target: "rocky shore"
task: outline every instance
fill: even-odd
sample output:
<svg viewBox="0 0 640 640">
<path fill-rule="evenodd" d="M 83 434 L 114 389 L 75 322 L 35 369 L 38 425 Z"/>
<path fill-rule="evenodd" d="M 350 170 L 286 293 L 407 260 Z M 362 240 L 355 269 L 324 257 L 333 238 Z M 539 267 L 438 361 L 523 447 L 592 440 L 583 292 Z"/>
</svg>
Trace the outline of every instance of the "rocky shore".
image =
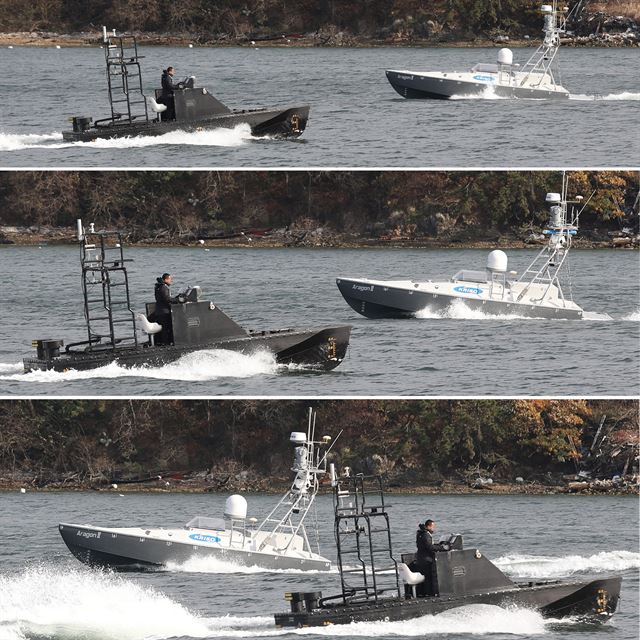
<svg viewBox="0 0 640 640">
<path fill-rule="evenodd" d="M 289 488 L 290 484 L 285 478 L 260 478 L 249 472 L 216 476 L 206 471 L 202 471 L 130 480 L 115 480 L 107 479 L 81 480 L 74 474 L 46 481 L 36 477 L 22 476 L 0 476 L 0 492 L 34 492 L 93 491 L 111 493 L 216 493 L 223 495 L 234 493 L 254 493 L 281 494 Z M 546 495 L 569 494 L 592 495 L 640 495 L 639 479 L 634 476 L 587 480 L 578 476 L 549 477 L 544 480 L 527 480 L 520 478 L 510 481 L 489 478 L 461 479 L 447 479 L 421 484 L 407 484 L 391 480 L 387 484 L 386 492 L 392 494 L 434 495 L 438 494 L 459 495 L 513 495 Z M 330 487 L 326 485 L 321 488 L 321 493 L 330 493 Z"/>
<path fill-rule="evenodd" d="M 400 30 L 374 36 L 356 35 L 333 28 L 305 34 L 253 34 L 236 36 L 222 35 L 215 37 L 199 34 L 163 32 L 131 32 L 141 44 L 149 46 L 244 47 L 279 47 L 283 48 L 344 47 L 360 48 L 387 47 L 443 48 L 504 47 L 518 48 L 538 46 L 538 33 L 529 36 L 515 37 L 499 33 L 476 36 L 470 39 L 464 39 L 451 35 L 442 36 L 435 24 L 434 35 L 427 37 L 415 37 Z M 562 38 L 562 46 L 577 47 L 640 47 L 640 25 L 630 18 L 610 16 L 599 13 L 592 16 L 587 26 L 579 32 L 570 32 Z M 0 45 L 9 48 L 27 46 L 85 47 L 98 46 L 102 43 L 102 34 L 98 31 L 71 33 L 61 33 L 45 31 L 0 32 Z"/>
<path fill-rule="evenodd" d="M 326 248 L 364 248 L 379 247 L 402 248 L 471 248 L 486 249 L 497 248 L 510 249 L 532 247 L 545 244 L 547 239 L 541 234 L 527 229 L 520 232 L 506 233 L 495 230 L 477 232 L 467 229 L 458 232 L 454 230 L 436 237 L 389 233 L 376 236 L 364 234 L 338 232 L 326 227 L 320 227 L 300 229 L 286 228 L 277 229 L 244 229 L 219 237 L 209 236 L 205 233 L 191 232 L 175 235 L 164 229 L 125 232 L 127 243 L 131 246 L 150 247 L 189 246 L 207 248 L 274 248 L 293 247 Z M 76 230 L 65 227 L 34 227 L 0 226 L 0 245 L 40 246 L 74 244 Z M 629 229 L 621 231 L 591 230 L 581 230 L 581 236 L 574 241 L 575 248 L 619 248 L 640 249 L 640 235 Z"/>
</svg>

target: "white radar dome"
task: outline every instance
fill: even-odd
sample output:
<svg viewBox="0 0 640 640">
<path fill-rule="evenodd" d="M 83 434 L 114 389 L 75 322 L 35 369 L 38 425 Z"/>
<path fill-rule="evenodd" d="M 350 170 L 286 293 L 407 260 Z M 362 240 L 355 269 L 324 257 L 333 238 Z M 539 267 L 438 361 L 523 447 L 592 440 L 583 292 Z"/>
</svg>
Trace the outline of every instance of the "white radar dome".
<svg viewBox="0 0 640 640">
<path fill-rule="evenodd" d="M 508 259 L 506 253 L 501 250 L 494 250 L 488 255 L 487 262 L 487 269 L 492 271 L 499 272 L 507 272 Z"/>
<path fill-rule="evenodd" d="M 292 432 L 290 436 L 290 442 L 291 442 L 295 444 L 304 444 L 307 442 L 307 438 L 305 433 L 303 432 Z"/>
<path fill-rule="evenodd" d="M 507 48 L 501 48 L 498 52 L 498 64 L 505 65 L 513 65 L 513 53 L 511 49 Z"/>
<path fill-rule="evenodd" d="M 225 517 L 233 519 L 246 519 L 247 511 L 247 501 L 243 496 L 236 494 L 228 497 L 225 502 L 224 513 Z"/>
<path fill-rule="evenodd" d="M 551 192 L 546 194 L 546 196 L 545 201 L 550 204 L 559 204 L 561 201 L 561 195 L 558 193 L 556 193 Z"/>
</svg>

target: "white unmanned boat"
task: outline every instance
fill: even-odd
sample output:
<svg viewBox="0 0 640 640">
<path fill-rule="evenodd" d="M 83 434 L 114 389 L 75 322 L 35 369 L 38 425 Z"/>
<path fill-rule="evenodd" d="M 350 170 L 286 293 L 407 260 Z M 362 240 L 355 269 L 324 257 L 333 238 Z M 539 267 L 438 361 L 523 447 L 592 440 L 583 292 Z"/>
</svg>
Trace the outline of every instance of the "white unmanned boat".
<svg viewBox="0 0 640 640">
<path fill-rule="evenodd" d="M 550 98 L 565 99 L 569 97 L 569 93 L 561 84 L 560 73 L 556 58 L 560 44 L 560 34 L 565 32 L 566 21 L 568 16 L 564 15 L 566 8 L 560 9 L 556 0 L 551 4 L 543 4 L 539 10 L 544 16 L 544 40 L 527 62 L 522 66 L 513 63 L 513 55 L 510 49 L 504 48 L 499 50 L 497 64 L 479 64 L 466 72 L 430 72 L 399 70 L 387 70 L 386 75 L 393 88 L 404 98 L 423 98 L 447 99 L 452 97 L 481 95 L 488 91 L 498 97 L 543 99 Z"/>
<path fill-rule="evenodd" d="M 197 515 L 183 527 L 173 529 L 136 527 L 116 528 L 60 523 L 59 531 L 71 552 L 81 561 L 91 565 L 106 566 L 118 569 L 143 569 L 166 568 L 168 564 L 182 564 L 189 560 L 214 558 L 237 565 L 274 570 L 292 569 L 325 571 L 330 569 L 330 560 L 320 555 L 315 527 L 315 548 L 314 552 L 305 527 L 305 520 L 313 504 L 319 488 L 319 478 L 327 472 L 327 455 L 332 446 L 329 435 L 315 441 L 315 414 L 310 411 L 307 433 L 292 432 L 290 439 L 295 446 L 294 466 L 295 477 L 290 489 L 260 524 L 253 518 L 247 518 L 247 501 L 241 495 L 233 495 L 226 500 L 223 520 Z"/>
<path fill-rule="evenodd" d="M 375 280 L 359 278 L 337 278 L 337 285 L 344 298 L 355 311 L 369 318 L 384 318 L 413 317 L 420 310 L 442 311 L 458 300 L 470 308 L 494 315 L 512 315 L 539 318 L 582 319 L 610 319 L 610 315 L 586 312 L 572 300 L 568 264 L 568 257 L 573 237 L 577 232 L 579 216 L 589 200 L 577 212 L 568 210 L 569 204 L 583 204 L 581 195 L 573 201 L 567 201 L 568 179 L 563 175 L 562 193 L 547 193 L 546 201 L 550 206 L 550 217 L 548 227 L 544 232 L 548 239 L 546 244 L 518 279 L 516 271 L 508 271 L 508 257 L 502 250 L 494 250 L 489 254 L 485 271 L 461 270 L 449 280 L 440 281 L 392 280 Z M 561 285 L 561 279 L 565 279 L 568 291 L 566 295 Z"/>
</svg>

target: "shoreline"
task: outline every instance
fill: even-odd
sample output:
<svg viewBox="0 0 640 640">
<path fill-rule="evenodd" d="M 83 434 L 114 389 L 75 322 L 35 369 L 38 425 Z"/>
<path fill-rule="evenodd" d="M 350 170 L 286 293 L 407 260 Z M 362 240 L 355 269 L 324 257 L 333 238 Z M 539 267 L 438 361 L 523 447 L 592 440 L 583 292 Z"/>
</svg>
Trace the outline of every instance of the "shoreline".
<svg viewBox="0 0 640 640">
<path fill-rule="evenodd" d="M 210 483 L 195 480 L 167 480 L 163 478 L 146 482 L 114 483 L 110 484 L 85 482 L 71 482 L 57 481 L 38 487 L 29 483 L 0 478 L 0 493 L 49 493 L 62 492 L 71 493 L 84 492 L 148 494 L 153 493 L 229 495 L 233 493 L 275 495 L 280 495 L 290 487 L 290 483 L 274 481 L 258 486 L 235 486 L 214 488 Z M 400 486 L 392 484 L 385 488 L 385 493 L 391 495 L 528 495 L 536 496 L 545 495 L 604 495 L 609 496 L 640 495 L 640 486 L 629 480 L 623 484 L 616 484 L 609 480 L 599 480 L 568 482 L 562 485 L 547 485 L 535 481 L 519 483 L 497 481 L 489 485 L 474 486 L 458 481 L 445 480 L 434 484 L 425 484 L 413 486 Z M 332 490 L 328 487 L 321 487 L 318 495 L 330 495 Z"/>
<path fill-rule="evenodd" d="M 363 237 L 355 234 L 327 231 L 322 228 L 310 231 L 302 230 L 274 231 L 264 235 L 241 232 L 232 237 L 216 238 L 199 238 L 197 232 L 181 237 L 170 237 L 162 229 L 147 237 L 138 239 L 129 237 L 124 233 L 128 247 L 141 247 L 223 249 L 288 248 L 377 249 L 381 248 L 452 249 L 520 249 L 541 247 L 547 242 L 532 232 L 532 237 L 523 238 L 512 234 L 493 232 L 493 237 L 475 240 L 461 239 L 455 236 L 443 237 Z M 74 228 L 30 228 L 7 226 L 0 226 L 0 246 L 77 246 Z M 574 249 L 626 249 L 637 250 L 640 246 L 640 236 L 604 235 L 600 232 L 597 238 L 584 237 L 574 240 Z"/>
<path fill-rule="evenodd" d="M 472 40 L 437 38 L 428 38 L 409 40 L 403 40 L 395 38 L 381 39 L 368 36 L 354 36 L 340 32 L 331 36 L 319 34 L 273 37 L 251 41 L 250 37 L 226 38 L 206 40 L 201 36 L 184 33 L 179 34 L 167 33 L 150 33 L 132 32 L 140 44 L 147 46 L 181 46 L 199 48 L 349 48 L 357 49 L 370 48 L 416 48 L 420 49 L 465 48 L 499 48 L 503 47 L 518 48 L 536 47 L 540 44 L 537 36 L 529 38 L 512 38 L 508 37 L 496 38 L 479 37 Z M 0 32 L 0 46 L 9 47 L 37 47 L 84 48 L 101 46 L 102 41 L 101 31 L 61 34 L 53 32 Z M 599 33 L 586 36 L 563 37 L 561 47 L 580 48 L 640 48 L 640 40 L 627 33 Z"/>
</svg>

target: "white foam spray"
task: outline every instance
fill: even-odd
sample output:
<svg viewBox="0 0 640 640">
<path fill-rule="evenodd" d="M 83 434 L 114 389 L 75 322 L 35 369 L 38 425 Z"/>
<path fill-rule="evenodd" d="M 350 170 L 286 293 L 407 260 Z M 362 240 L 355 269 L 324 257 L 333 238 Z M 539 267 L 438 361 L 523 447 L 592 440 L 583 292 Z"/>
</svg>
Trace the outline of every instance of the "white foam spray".
<svg viewBox="0 0 640 640">
<path fill-rule="evenodd" d="M 474 309 L 470 307 L 461 299 L 453 300 L 446 308 L 435 310 L 427 307 L 415 313 L 415 317 L 421 319 L 458 319 L 487 320 L 500 321 L 516 319 L 521 320 L 538 320 L 541 318 L 533 318 L 517 314 L 508 314 L 498 315 L 486 313 L 479 309 Z"/>
<path fill-rule="evenodd" d="M 172 363 L 157 367 L 124 367 L 114 362 L 99 368 L 83 371 L 72 370 L 61 372 L 51 370 L 22 373 L 22 366 L 14 364 L 0 364 L 0 380 L 5 380 L 44 383 L 58 383 L 62 381 L 71 381 L 89 379 L 107 379 L 131 377 L 187 381 L 205 381 L 223 378 L 247 378 L 259 375 L 276 375 L 283 372 L 312 370 L 309 366 L 290 364 L 278 364 L 270 351 L 259 351 L 249 355 L 227 350 L 216 350 L 202 350 L 187 354 Z"/>
<path fill-rule="evenodd" d="M 305 636 L 365 638 L 406 637 L 425 637 L 449 634 L 480 635 L 499 633 L 530 636 L 545 634 L 547 623 L 539 613 L 524 609 L 504 609 L 490 605 L 471 605 L 450 610 L 438 615 L 431 615 L 404 621 L 384 622 L 358 622 L 349 624 L 297 629 L 273 629 L 273 618 L 244 618 L 232 617 L 210 618 L 206 620 L 211 629 L 211 637 L 237 637 L 298 635 Z"/>
<path fill-rule="evenodd" d="M 15 575 L 0 576 L 0 628 L 3 640 L 23 640 L 34 635 L 61 638 L 97 638 L 109 640 L 143 640 L 151 637 L 164 638 L 176 636 L 207 637 L 211 632 L 203 620 L 180 604 L 153 589 L 139 586 L 132 581 L 114 574 L 82 570 L 64 570 L 51 566 L 39 566 Z"/>
<path fill-rule="evenodd" d="M 640 322 L 640 309 L 638 309 L 634 311 L 624 315 L 621 318 L 621 320 L 625 321 Z"/>
<path fill-rule="evenodd" d="M 49 134 L 22 134 L 0 133 L 0 151 L 12 151 L 42 146 L 48 143 L 57 142 L 62 140 L 62 133 L 57 132 L 53 132 Z"/>
<path fill-rule="evenodd" d="M 503 556 L 493 561 L 497 566 L 511 577 L 518 578 L 553 578 L 570 576 L 577 573 L 610 573 L 640 568 L 640 553 L 629 551 L 620 550 L 602 552 L 589 556 L 570 555 L 559 557 L 524 555 L 516 554 Z"/>
<path fill-rule="evenodd" d="M 337 568 L 334 567 L 328 572 L 318 570 L 314 571 L 295 569 L 268 569 L 256 566 L 245 566 L 209 556 L 210 557 L 194 557 L 182 562 L 170 562 L 166 564 L 167 570 L 176 572 L 195 573 L 232 574 L 258 574 L 262 573 L 277 574 L 308 575 L 332 573 L 337 573 Z"/>
<path fill-rule="evenodd" d="M 62 134 L 56 132 L 49 134 L 0 134 L 0 151 L 16 151 L 35 148 L 48 149 L 80 148 L 89 149 L 115 149 L 142 148 L 163 145 L 175 145 L 225 147 L 235 147 L 245 145 L 249 140 L 263 139 L 252 136 L 250 126 L 244 122 L 231 129 L 220 128 L 195 132 L 187 132 L 179 130 L 173 131 L 157 136 L 143 136 L 101 139 L 90 142 L 70 142 L 62 141 Z"/>
<path fill-rule="evenodd" d="M 569 98 L 572 100 L 583 101 L 635 101 L 640 100 L 640 93 L 634 92 L 622 92 L 617 94 L 598 95 L 596 94 L 570 94 Z"/>
</svg>

